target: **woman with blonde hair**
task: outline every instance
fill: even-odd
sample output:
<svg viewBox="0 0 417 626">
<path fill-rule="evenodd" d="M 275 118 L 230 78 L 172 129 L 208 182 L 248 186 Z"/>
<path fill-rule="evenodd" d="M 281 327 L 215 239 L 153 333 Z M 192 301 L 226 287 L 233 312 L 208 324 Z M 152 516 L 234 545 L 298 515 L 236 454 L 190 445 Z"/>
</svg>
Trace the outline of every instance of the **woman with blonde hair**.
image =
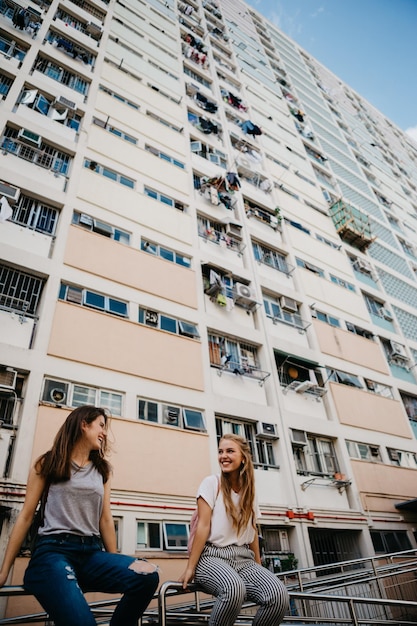
<svg viewBox="0 0 417 626">
<path fill-rule="evenodd" d="M 209 621 L 209 626 L 233 626 L 245 599 L 260 605 L 253 621 L 253 626 L 279 626 L 288 607 L 288 593 L 282 582 L 271 572 L 261 565 L 256 519 L 258 514 L 255 496 L 254 471 L 249 445 L 244 438 L 234 434 L 224 434 L 219 442 L 218 459 L 221 471 L 220 476 L 212 475 L 205 478 L 200 485 L 197 494 L 198 520 L 186 568 L 180 578 L 184 588 L 193 580 L 206 592 L 217 597 Z"/>
<path fill-rule="evenodd" d="M 39 528 L 36 545 L 24 577 L 24 588 L 35 596 L 57 626 L 96 626 L 96 621 L 82 592 L 89 591 L 124 594 L 117 605 L 110 622 L 111 626 L 135 626 L 152 598 L 159 581 L 157 569 L 153 564 L 117 552 L 115 529 L 110 507 L 110 481 L 111 467 L 105 457 L 108 449 L 107 436 L 109 417 L 104 409 L 91 406 L 80 406 L 69 414 L 57 434 L 51 449 L 38 458 L 29 474 L 24 505 L 18 516 L 9 540 L 0 572 L 0 587 L 5 584 L 12 566 L 28 531 L 39 501 L 44 500 L 43 524 Z"/>
</svg>

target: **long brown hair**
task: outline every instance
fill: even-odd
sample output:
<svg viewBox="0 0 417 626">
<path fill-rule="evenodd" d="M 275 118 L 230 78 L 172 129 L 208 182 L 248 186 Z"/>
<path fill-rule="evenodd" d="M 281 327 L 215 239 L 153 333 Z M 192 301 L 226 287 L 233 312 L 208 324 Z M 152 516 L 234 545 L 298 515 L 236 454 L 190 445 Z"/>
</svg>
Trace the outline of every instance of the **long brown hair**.
<svg viewBox="0 0 417 626">
<path fill-rule="evenodd" d="M 107 427 L 110 419 L 105 409 L 88 405 L 78 407 L 70 413 L 56 435 L 51 449 L 39 457 L 35 464 L 36 471 L 50 483 L 62 482 L 70 479 L 71 475 L 71 457 L 74 446 L 82 435 L 82 424 L 85 423 L 89 424 L 96 420 L 99 416 L 103 417 Z M 102 476 L 104 484 L 108 479 L 111 471 L 111 467 L 105 456 L 108 451 L 107 437 L 104 439 L 100 450 L 91 450 L 89 458 Z"/>
<path fill-rule="evenodd" d="M 228 475 L 222 472 L 220 480 L 227 515 L 231 517 L 233 525 L 238 534 L 250 524 L 256 529 L 256 517 L 254 509 L 255 489 L 254 470 L 251 452 L 247 441 L 242 437 L 236 434 L 231 433 L 227 433 L 222 436 L 220 441 L 225 440 L 231 440 L 238 444 L 243 457 L 239 475 L 240 487 L 240 508 L 238 511 L 233 503 L 231 494 L 232 490 Z"/>
</svg>

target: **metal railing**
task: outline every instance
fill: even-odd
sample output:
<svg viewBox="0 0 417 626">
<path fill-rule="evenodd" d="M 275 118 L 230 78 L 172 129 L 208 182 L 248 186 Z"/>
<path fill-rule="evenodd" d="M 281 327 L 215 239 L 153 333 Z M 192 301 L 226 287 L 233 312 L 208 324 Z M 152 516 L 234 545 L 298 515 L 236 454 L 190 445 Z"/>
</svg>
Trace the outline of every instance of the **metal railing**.
<svg viewBox="0 0 417 626">
<path fill-rule="evenodd" d="M 286 572 L 280 575 L 288 590 L 290 598 L 289 609 L 282 624 L 308 624 L 340 626 L 409 626 L 417 624 L 417 549 L 395 553 Z M 184 591 L 181 583 L 167 580 L 161 586 L 141 621 L 142 626 L 156 624 L 166 626 L 170 624 L 195 625 L 208 622 L 214 600 L 193 583 Z M 54 626 L 44 611 L 30 614 L 0 618 L 0 626 L 39 624 Z M 91 602 L 90 606 L 99 625 L 107 625 L 118 602 L 118 597 Z M 239 626 L 250 626 L 257 606 L 249 602 L 244 604 L 235 624 Z M 0 587 L 0 599 L 29 595 L 21 586 Z"/>
</svg>

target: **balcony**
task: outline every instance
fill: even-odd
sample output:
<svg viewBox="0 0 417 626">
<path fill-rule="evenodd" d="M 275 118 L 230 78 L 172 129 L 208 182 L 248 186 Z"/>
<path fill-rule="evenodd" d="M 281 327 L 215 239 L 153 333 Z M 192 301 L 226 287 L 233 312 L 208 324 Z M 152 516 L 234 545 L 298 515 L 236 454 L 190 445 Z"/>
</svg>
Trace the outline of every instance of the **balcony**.
<svg viewBox="0 0 417 626">
<path fill-rule="evenodd" d="M 19 44 L 7 34 L 1 30 L 0 39 L 0 53 L 3 58 L 3 64 L 6 60 L 8 62 L 6 63 L 12 67 L 20 67 L 24 59 L 29 48 L 19 43 Z M 6 67 L 6 64 L 3 66 Z"/>
<path fill-rule="evenodd" d="M 279 207 L 276 207 L 272 212 L 262 209 L 256 205 L 246 200 L 245 199 L 244 206 L 246 215 L 249 219 L 253 217 L 257 220 L 261 222 L 266 224 L 274 230 L 274 231 L 281 230 L 281 222 L 282 218 Z"/>
<path fill-rule="evenodd" d="M 75 73 L 68 70 L 47 58 L 38 56 L 33 67 L 33 72 L 37 71 L 55 81 L 84 96 L 87 96 L 90 83 L 83 77 Z"/>
<path fill-rule="evenodd" d="M 102 33 L 102 27 L 97 23 L 90 21 L 86 22 L 76 18 L 72 15 L 60 8 L 57 11 L 53 19 L 60 21 L 66 26 L 89 38 L 91 38 L 97 42 L 100 40 Z"/>
<path fill-rule="evenodd" d="M 66 176 L 68 173 L 71 160 L 71 156 L 46 144 L 42 141 L 42 137 L 25 129 L 18 130 L 10 128 L 6 128 L 5 132 L 1 139 L 1 150 L 4 155 L 12 154 L 24 160 L 35 164 L 45 169 L 50 170 L 57 176 L 61 175 Z"/>
<path fill-rule="evenodd" d="M 340 200 L 332 205 L 329 210 L 335 227 L 342 240 L 357 248 L 362 251 L 366 251 L 369 246 L 375 239 L 372 235 L 370 221 L 368 216 L 360 210 L 355 208 Z"/>
</svg>

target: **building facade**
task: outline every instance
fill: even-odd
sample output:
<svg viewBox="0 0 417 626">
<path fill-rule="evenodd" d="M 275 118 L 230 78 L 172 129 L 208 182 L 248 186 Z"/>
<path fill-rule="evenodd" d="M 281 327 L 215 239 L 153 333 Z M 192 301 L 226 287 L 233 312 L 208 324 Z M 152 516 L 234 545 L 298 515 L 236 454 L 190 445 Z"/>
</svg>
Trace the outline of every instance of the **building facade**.
<svg viewBox="0 0 417 626">
<path fill-rule="evenodd" d="M 109 0 L 1 0 L 0 33 L 1 210 L 0 215 L 0 414 L 1 546 L 5 544 L 23 500 L 29 466 L 49 445 L 70 408 L 89 403 L 107 407 L 112 415 L 113 510 L 121 551 L 148 556 L 161 564 L 164 578 L 176 578 L 183 568 L 189 523 L 200 479 L 217 468 L 217 440 L 228 431 L 248 437 L 255 462 L 265 565 L 276 571 L 416 547 L 417 399 L 417 146 L 383 115 L 254 10 L 241 1 Z M 17 561 L 13 581 L 19 583 L 26 559 Z"/>
</svg>

